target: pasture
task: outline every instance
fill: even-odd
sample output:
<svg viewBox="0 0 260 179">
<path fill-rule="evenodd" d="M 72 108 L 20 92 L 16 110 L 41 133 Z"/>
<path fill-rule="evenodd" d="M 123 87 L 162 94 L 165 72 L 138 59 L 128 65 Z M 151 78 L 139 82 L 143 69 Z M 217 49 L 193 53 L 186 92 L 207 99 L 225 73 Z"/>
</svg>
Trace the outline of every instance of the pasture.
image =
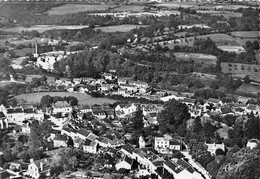
<svg viewBox="0 0 260 179">
<path fill-rule="evenodd" d="M 82 93 L 78 93 L 60 92 L 41 92 L 37 93 L 31 93 L 21 94 L 14 97 L 17 99 L 18 103 L 22 103 L 39 104 L 42 97 L 46 95 L 55 96 L 62 96 L 60 97 L 69 96 L 73 96 L 77 98 L 78 100 L 79 105 L 86 105 L 86 104 L 90 105 L 99 104 L 110 103 L 114 103 L 115 101 L 115 100 L 104 98 L 95 98 L 89 95 Z"/>
<path fill-rule="evenodd" d="M 229 11 L 221 11 L 209 10 L 205 10 L 201 11 L 203 10 L 198 10 L 197 13 L 208 14 L 215 16 L 221 16 L 221 15 L 225 17 L 225 18 L 236 17 L 242 17 L 242 13 L 240 13 Z"/>
<path fill-rule="evenodd" d="M 217 46 L 240 46 L 240 45 L 236 39 L 230 36 L 225 34 L 218 33 L 216 34 L 212 34 L 197 36 L 197 39 L 205 39 L 209 37 L 211 40 L 215 42 Z M 188 38 L 183 38 L 177 39 L 175 44 L 174 45 L 173 40 L 169 41 L 168 40 L 168 44 L 162 44 L 165 42 L 160 42 L 160 45 L 165 46 L 166 46 L 170 49 L 173 49 L 175 45 L 184 46 L 188 46 L 192 47 L 194 43 L 195 39 L 194 37 L 186 37 Z"/>
<path fill-rule="evenodd" d="M 231 32 L 231 35 L 236 37 L 243 38 L 259 38 L 260 36 L 260 31 L 235 31 Z"/>
<path fill-rule="evenodd" d="M 133 29 L 142 27 L 146 27 L 147 26 L 137 25 L 126 25 L 128 24 L 124 25 L 111 26 L 101 27 L 97 27 L 95 28 L 96 30 L 99 29 L 103 32 L 109 32 L 107 33 L 118 32 L 128 32 L 132 30 Z"/>
<path fill-rule="evenodd" d="M 112 8 L 116 7 L 116 5 L 100 4 L 93 5 L 81 4 L 65 4 L 65 5 L 52 8 L 52 9 L 47 12 L 50 15 L 58 15 L 69 14 L 74 13 L 83 12 L 90 11 L 88 12 L 95 11 L 102 11 L 110 9 L 108 8 Z"/>
<path fill-rule="evenodd" d="M 240 53 L 246 52 L 244 48 L 241 46 L 217 46 L 218 48 L 224 51 L 230 52 L 234 52 L 239 54 Z"/>
<path fill-rule="evenodd" d="M 217 57 L 213 55 L 204 54 L 198 53 L 187 53 L 178 52 L 174 53 L 174 55 L 175 56 L 177 61 L 179 60 L 188 61 L 194 61 L 195 63 L 199 63 L 210 64 L 215 65 L 217 61 Z"/>
<path fill-rule="evenodd" d="M 130 5 L 122 5 L 124 6 L 120 6 L 113 9 L 113 11 L 122 12 L 135 12 L 143 10 L 145 6 Z"/>
<path fill-rule="evenodd" d="M 89 26 L 85 25 L 70 25 L 66 26 L 58 25 L 34 25 L 30 27 L 14 27 L 4 28 L 1 30 L 6 31 L 20 33 L 23 31 L 30 31 L 35 30 L 39 32 L 40 33 L 44 32 L 48 30 L 52 30 L 59 29 L 63 30 L 63 29 L 65 30 L 66 29 L 70 30 L 79 29 L 87 28 Z"/>
</svg>

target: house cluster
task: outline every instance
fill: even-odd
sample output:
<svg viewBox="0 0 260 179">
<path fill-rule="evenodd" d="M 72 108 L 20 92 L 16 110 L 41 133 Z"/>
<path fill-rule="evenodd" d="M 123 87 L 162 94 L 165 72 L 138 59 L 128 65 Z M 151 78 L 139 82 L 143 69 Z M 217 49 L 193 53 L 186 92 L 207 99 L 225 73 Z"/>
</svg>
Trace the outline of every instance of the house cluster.
<svg viewBox="0 0 260 179">
<path fill-rule="evenodd" d="M 1 129 L 8 128 L 10 124 L 11 125 L 15 125 L 25 126 L 25 128 L 28 128 L 28 125 L 25 124 L 27 124 L 31 122 L 31 121 L 35 119 L 39 121 L 42 121 L 44 118 L 44 113 L 41 111 L 31 106 L 29 107 L 21 107 L 23 106 L 15 107 L 6 107 L 3 105 L 1 105 L 0 108 L 0 127 Z"/>
<path fill-rule="evenodd" d="M 152 147 L 144 147 L 142 140 L 139 139 L 139 148 L 136 148 L 130 144 L 125 144 L 120 150 L 124 155 L 123 160 L 116 165 L 117 169 L 122 168 L 124 168 L 130 170 L 132 166 L 133 160 L 137 161 L 140 165 L 138 173 L 139 176 L 143 174 L 146 175 L 153 175 L 151 174 L 157 175 L 160 179 L 164 178 L 166 173 L 167 173 L 177 179 L 189 178 L 200 179 L 202 178 L 201 174 L 195 171 L 195 169 L 187 162 L 185 160 L 179 159 L 174 158 L 165 160 L 164 158 L 157 154 L 155 153 L 157 153 L 155 149 L 158 149 L 158 144 L 154 144 L 154 148 Z M 157 139 L 157 143 L 159 138 Z M 161 145 L 161 140 L 160 143 Z M 164 146 L 167 147 L 169 146 Z"/>
</svg>

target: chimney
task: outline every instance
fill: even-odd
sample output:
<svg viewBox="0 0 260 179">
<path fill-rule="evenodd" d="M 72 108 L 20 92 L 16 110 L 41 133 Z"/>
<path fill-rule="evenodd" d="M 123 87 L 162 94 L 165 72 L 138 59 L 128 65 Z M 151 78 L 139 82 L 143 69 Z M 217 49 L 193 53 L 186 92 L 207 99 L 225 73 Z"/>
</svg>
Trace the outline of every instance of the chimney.
<svg viewBox="0 0 260 179">
<path fill-rule="evenodd" d="M 30 163 L 33 163 L 34 161 L 34 159 L 32 157 L 30 160 Z"/>
<path fill-rule="evenodd" d="M 43 164 L 44 163 L 40 162 L 40 170 L 43 171 Z"/>
</svg>

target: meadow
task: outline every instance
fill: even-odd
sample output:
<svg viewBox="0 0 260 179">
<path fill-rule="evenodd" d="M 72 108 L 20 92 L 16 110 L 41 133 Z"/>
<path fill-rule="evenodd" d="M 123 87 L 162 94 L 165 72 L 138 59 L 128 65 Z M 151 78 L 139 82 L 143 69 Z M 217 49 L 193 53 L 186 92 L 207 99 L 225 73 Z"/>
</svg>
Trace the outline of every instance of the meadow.
<svg viewBox="0 0 260 179">
<path fill-rule="evenodd" d="M 101 27 L 97 27 L 94 29 L 99 29 L 103 32 L 127 32 L 131 31 L 133 29 L 142 27 L 146 27 L 147 26 L 137 25 L 126 25 L 128 24 L 124 25 L 111 26 Z"/>
<path fill-rule="evenodd" d="M 6 31 L 20 33 L 23 31 L 29 31 L 36 30 L 40 33 L 41 33 L 48 30 L 61 29 L 66 29 L 70 30 L 79 29 L 87 28 L 89 26 L 85 25 L 69 25 L 65 26 L 59 25 L 34 25 L 30 27 L 16 27 L 4 28 L 1 30 Z"/>
<path fill-rule="evenodd" d="M 225 17 L 225 18 L 236 17 L 242 17 L 242 13 L 240 13 L 229 11 L 223 11 L 207 10 L 198 10 L 197 13 L 208 14 L 217 16 L 221 16 L 221 15 Z"/>
<path fill-rule="evenodd" d="M 205 39 L 209 37 L 211 40 L 215 42 L 217 46 L 240 46 L 240 45 L 236 39 L 231 36 L 224 34 L 219 33 L 215 34 L 212 34 L 197 36 L 197 39 Z M 168 44 L 163 45 L 163 42 L 160 42 L 160 45 L 165 46 L 166 46 L 171 49 L 173 49 L 175 45 L 184 46 L 188 46 L 192 47 L 194 43 L 195 39 L 194 37 L 187 37 L 187 38 L 183 38 L 177 39 L 178 43 L 173 44 L 173 40 L 168 42 Z M 187 39 L 187 41 L 185 40 Z"/>
<path fill-rule="evenodd" d="M 260 31 L 235 31 L 231 32 L 231 35 L 236 37 L 243 38 L 259 38 L 260 36 Z"/>
<path fill-rule="evenodd" d="M 143 10 L 145 6 L 130 5 L 126 5 L 128 6 L 122 6 L 114 8 L 113 11 L 124 12 L 132 12 L 133 11 L 134 12 Z"/>
<path fill-rule="evenodd" d="M 16 98 L 18 102 L 22 103 L 39 104 L 42 97 L 46 95 L 55 96 L 62 96 L 60 97 L 69 96 L 73 96 L 77 98 L 80 105 L 86 105 L 86 104 L 90 105 L 99 104 L 109 103 L 113 103 L 116 101 L 114 100 L 113 100 L 105 98 L 95 98 L 89 95 L 82 93 L 78 93 L 60 92 L 41 92 L 37 93 L 31 93 L 21 94 L 14 97 Z"/>
<path fill-rule="evenodd" d="M 65 5 L 52 8 L 52 9 L 47 12 L 50 15 L 57 15 L 68 14 L 81 12 L 90 11 L 98 11 L 109 10 L 107 9 L 116 7 L 116 5 L 100 4 L 93 5 L 81 4 L 65 4 Z"/>
<path fill-rule="evenodd" d="M 213 55 L 204 54 L 198 53 L 187 53 L 178 52 L 174 53 L 174 55 L 175 56 L 177 61 L 179 60 L 188 61 L 192 60 L 196 63 L 201 63 L 210 64 L 214 64 L 212 65 L 216 64 L 217 60 L 217 57 Z"/>
</svg>

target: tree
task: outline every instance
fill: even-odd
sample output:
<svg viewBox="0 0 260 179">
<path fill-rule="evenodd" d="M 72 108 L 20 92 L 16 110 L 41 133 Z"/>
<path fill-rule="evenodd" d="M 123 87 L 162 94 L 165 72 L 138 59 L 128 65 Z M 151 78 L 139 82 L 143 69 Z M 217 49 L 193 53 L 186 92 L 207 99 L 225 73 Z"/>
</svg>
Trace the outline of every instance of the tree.
<svg viewBox="0 0 260 179">
<path fill-rule="evenodd" d="M 50 107 L 53 102 L 53 98 L 49 95 L 46 95 L 42 97 L 40 101 L 40 105 L 44 107 Z"/>
<path fill-rule="evenodd" d="M 202 130 L 202 126 L 200 117 L 197 116 L 195 119 L 193 128 L 193 132 L 195 132 L 197 134 L 201 132 Z"/>
<path fill-rule="evenodd" d="M 214 134 L 217 128 L 210 123 L 211 122 L 206 122 L 203 127 L 202 130 L 202 132 L 205 137 L 209 137 L 209 138 L 214 136 Z"/>
<path fill-rule="evenodd" d="M 259 122 L 259 118 L 252 115 L 248 120 L 246 126 L 245 132 L 245 136 L 249 139 L 254 139 L 252 138 L 259 139 L 260 137 L 259 128 L 260 130 Z"/>
<path fill-rule="evenodd" d="M 243 80 L 245 84 L 249 84 L 251 81 L 248 75 L 244 77 Z"/>
<path fill-rule="evenodd" d="M 171 132 L 176 132 L 176 131 L 181 125 L 186 123 L 186 121 L 190 118 L 190 114 L 188 108 L 185 103 L 182 103 L 174 99 L 173 99 L 169 101 L 164 105 L 164 111 L 163 109 L 159 115 L 159 116 L 158 120 L 160 125 L 160 129 L 162 133 Z"/>
</svg>

